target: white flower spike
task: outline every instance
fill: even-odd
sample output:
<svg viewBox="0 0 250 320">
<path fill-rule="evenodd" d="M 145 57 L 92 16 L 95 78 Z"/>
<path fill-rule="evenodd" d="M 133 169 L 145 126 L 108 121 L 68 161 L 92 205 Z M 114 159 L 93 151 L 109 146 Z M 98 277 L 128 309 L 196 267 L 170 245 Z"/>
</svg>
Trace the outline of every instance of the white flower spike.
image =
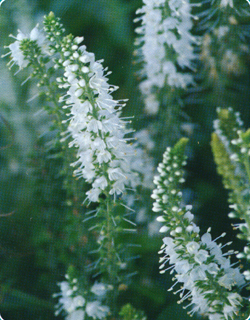
<svg viewBox="0 0 250 320">
<path fill-rule="evenodd" d="M 132 159 L 136 152 L 135 147 L 128 143 L 125 136 L 128 132 L 126 128 L 127 122 L 120 118 L 120 113 L 121 109 L 124 105 L 125 100 L 121 101 L 114 100 L 111 93 L 118 88 L 108 84 L 107 75 L 102 65 L 102 61 L 96 61 L 94 54 L 87 51 L 85 46 L 78 47 L 79 39 L 76 38 L 71 41 L 64 41 L 61 46 L 63 52 L 65 57 L 62 63 L 64 69 L 64 73 L 63 77 L 57 79 L 59 88 L 67 89 L 65 96 L 61 99 L 65 104 L 64 108 L 68 109 L 69 122 L 67 133 L 73 138 L 69 145 L 71 147 L 75 146 L 78 150 L 77 155 L 78 160 L 71 165 L 77 167 L 75 171 L 75 176 L 82 177 L 88 182 L 92 184 L 92 188 L 87 193 L 88 200 L 91 202 L 98 202 L 101 193 L 113 195 L 123 193 L 128 186 L 133 188 L 139 183 L 138 176 L 132 168 Z"/>
<path fill-rule="evenodd" d="M 160 232 L 166 232 L 170 231 L 170 236 L 163 238 L 163 245 L 159 253 L 165 255 L 160 260 L 160 273 L 164 273 L 171 268 L 171 272 L 175 271 L 174 279 L 175 283 L 171 289 L 178 283 L 181 283 L 180 296 L 181 298 L 179 302 L 190 300 L 191 311 L 189 312 L 190 316 L 196 312 L 208 316 L 209 320 L 226 319 L 233 319 L 234 315 L 238 313 L 242 300 L 241 296 L 233 290 L 236 285 L 239 288 L 245 284 L 244 276 L 240 273 L 238 268 L 233 268 L 229 260 L 231 259 L 224 257 L 234 252 L 223 253 L 220 246 L 213 240 L 208 230 L 202 237 L 199 228 L 193 221 L 194 216 L 190 213 L 191 206 L 183 206 L 181 202 L 181 194 L 178 190 L 178 186 L 183 175 L 182 168 L 186 163 L 184 153 L 187 139 L 183 138 L 172 148 L 167 149 L 163 156 L 163 161 L 158 167 L 159 176 L 155 179 L 156 188 L 153 193 L 152 197 L 155 201 L 153 205 L 153 211 L 161 214 L 156 220 L 163 221 L 165 225 L 160 228 Z M 220 236 L 225 236 L 225 233 Z M 170 267 L 165 265 L 170 264 Z"/>
<path fill-rule="evenodd" d="M 192 23 L 191 6 L 188 0 L 179 1 L 173 0 L 168 1 L 162 0 L 143 0 L 144 6 L 136 11 L 139 16 L 134 22 L 141 21 L 141 26 L 136 29 L 138 36 L 136 43 L 138 47 L 136 54 L 138 57 L 138 62 L 143 65 L 140 74 L 142 80 L 140 84 L 140 88 L 144 99 L 146 112 L 150 114 L 157 114 L 160 106 L 159 99 L 159 91 L 168 86 L 175 88 L 185 88 L 193 83 L 193 77 L 188 73 L 183 73 L 177 69 L 192 69 L 193 60 L 196 56 L 192 45 L 198 41 L 191 34 Z"/>
</svg>

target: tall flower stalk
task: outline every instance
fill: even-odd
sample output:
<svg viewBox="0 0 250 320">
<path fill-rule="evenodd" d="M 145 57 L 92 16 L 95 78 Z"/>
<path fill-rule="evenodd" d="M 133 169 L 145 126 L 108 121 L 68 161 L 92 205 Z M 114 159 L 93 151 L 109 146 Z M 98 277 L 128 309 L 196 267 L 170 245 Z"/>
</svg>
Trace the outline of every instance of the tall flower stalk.
<svg viewBox="0 0 250 320">
<path fill-rule="evenodd" d="M 190 73 L 178 71 L 178 67 L 185 71 L 193 69 L 193 61 L 196 57 L 193 46 L 198 41 L 191 35 L 192 23 L 191 5 L 188 0 L 182 1 L 167 1 L 163 0 L 159 1 L 154 1 L 144 0 L 142 8 L 138 9 L 136 13 L 141 16 L 134 21 L 136 22 L 141 21 L 141 26 L 135 29 L 138 35 L 136 42 L 138 61 L 141 65 L 140 75 L 142 80 L 139 86 L 144 98 L 145 106 L 146 111 L 150 114 L 157 114 L 161 106 L 166 108 L 171 106 L 172 97 L 170 92 L 179 89 L 185 89 L 194 83 L 193 77 Z"/>
<path fill-rule="evenodd" d="M 88 202 L 100 202 L 93 214 L 98 219 L 97 224 L 90 227 L 100 234 L 97 240 L 99 247 L 96 251 L 99 257 L 93 267 L 109 277 L 105 280 L 114 287 L 110 294 L 113 306 L 120 281 L 119 270 L 126 268 L 126 263 L 122 260 L 117 243 L 117 236 L 123 229 L 121 225 L 122 221 L 127 221 L 120 215 L 122 200 L 116 197 L 124 192 L 126 187 L 135 187 L 139 180 L 137 174 L 131 170 L 131 160 L 136 152 L 124 136 L 127 132 L 125 120 L 121 120 L 119 116 L 123 103 L 113 100 L 111 93 L 118 88 L 108 84 L 104 69 L 100 61 L 95 61 L 94 54 L 87 52 L 85 46 L 78 46 L 83 39 L 78 37 L 74 39 L 72 35 L 62 37 L 62 26 L 52 13 L 45 20 L 44 29 L 50 42 L 50 52 L 54 53 L 60 45 L 62 53 L 59 59 L 55 58 L 56 68 L 63 70 L 63 76 L 56 78 L 59 88 L 66 89 L 65 95 L 59 100 L 64 102 L 63 108 L 68 110 L 68 126 L 63 138 L 71 137 L 70 147 L 77 147 L 77 160 L 71 164 L 78 167 L 74 172 L 75 176 L 84 178 L 93 187 L 86 193 Z"/>
<path fill-rule="evenodd" d="M 63 179 L 63 187 L 66 192 L 63 206 L 65 210 L 65 219 L 69 220 L 72 228 L 78 225 L 74 232 L 79 235 L 72 238 L 70 232 L 64 230 L 68 245 L 75 248 L 73 251 L 78 251 L 79 261 L 77 265 L 80 270 L 84 267 L 81 265 L 86 259 L 87 251 L 91 249 L 89 241 L 87 246 L 82 246 L 80 233 L 86 228 L 81 224 L 78 223 L 82 221 L 82 204 L 85 194 L 87 186 L 79 180 L 77 181 L 73 176 L 73 169 L 70 165 L 76 156 L 76 151 L 72 148 L 68 148 L 68 141 L 61 140 L 61 134 L 67 130 L 67 123 L 63 123 L 66 116 L 66 112 L 62 107 L 63 103 L 59 103 L 59 99 L 61 95 L 58 88 L 56 80 L 56 73 L 58 70 L 54 68 L 49 49 L 49 44 L 46 40 L 46 36 L 42 30 L 37 26 L 28 35 L 19 30 L 16 37 L 12 36 L 15 40 L 15 42 L 6 47 L 10 49 L 11 59 L 8 64 L 11 69 L 16 64 L 19 68 L 18 72 L 27 67 L 31 70 L 31 75 L 25 80 L 35 79 L 40 92 L 33 97 L 41 96 L 45 101 L 44 109 L 49 113 L 51 121 L 49 137 L 44 140 L 50 139 L 46 144 L 45 148 L 47 157 L 53 157 L 61 160 L 62 164 L 59 174 Z M 74 212 L 74 219 L 72 219 L 72 212 Z M 72 251 L 71 248 L 67 248 L 68 251 Z M 72 252 L 74 257 L 75 252 Z"/>
<path fill-rule="evenodd" d="M 241 275 L 238 268 L 234 268 L 230 261 L 226 256 L 234 254 L 232 250 L 225 253 L 222 252 L 222 247 L 211 238 L 210 229 L 201 237 L 199 228 L 193 221 L 194 217 L 191 212 L 192 206 L 182 204 L 182 193 L 179 188 L 179 184 L 184 182 L 183 173 L 183 166 L 186 164 L 184 152 L 187 141 L 184 137 L 172 148 L 168 148 L 163 156 L 163 162 L 159 164 L 158 169 L 159 175 L 155 177 L 154 182 L 157 188 L 153 191 L 152 198 L 156 200 L 153 205 L 153 211 L 162 214 L 156 219 L 164 224 L 159 231 L 163 233 L 168 232 L 171 234 L 163 239 L 163 244 L 159 253 L 164 255 L 160 258 L 160 272 L 163 273 L 169 269 L 171 273 L 175 273 L 174 278 L 175 284 L 169 289 L 172 290 L 178 282 L 181 284 L 181 288 L 175 292 L 180 292 L 180 302 L 187 300 L 190 302 L 184 308 L 190 307 L 189 315 L 198 312 L 206 316 L 211 320 L 228 319 L 237 319 L 244 303 L 242 297 L 237 291 L 245 282 L 243 275 Z M 165 266 L 168 262 L 171 266 Z"/>
<path fill-rule="evenodd" d="M 94 54 L 87 51 L 84 45 L 80 46 L 83 38 L 70 35 L 64 36 L 65 29 L 56 17 L 51 12 L 44 20 L 44 32 L 40 31 L 37 26 L 27 37 L 19 32 L 15 42 L 9 46 L 12 64 L 17 64 L 20 69 L 29 66 L 33 68 L 31 76 L 39 79 L 38 86 L 49 91 L 45 92 L 48 101 L 53 102 L 54 106 L 49 108 L 49 112 L 56 115 L 54 124 L 59 130 L 63 147 L 67 160 L 67 164 L 75 167 L 73 174 L 80 181 L 82 177 L 91 187 L 86 193 L 86 198 L 81 200 L 88 204 L 97 203 L 91 206 L 95 209 L 83 220 L 88 221 L 92 218 L 92 225 L 88 231 L 95 233 L 98 247 L 93 253 L 97 259 L 90 268 L 91 273 L 97 275 L 101 274 L 104 282 L 113 289 L 107 290 L 107 300 L 113 313 L 116 313 L 115 306 L 118 293 L 118 288 L 124 279 L 122 275 L 127 268 L 127 263 L 124 254 L 124 245 L 118 243 L 119 234 L 125 232 L 134 232 L 134 223 L 123 216 L 124 212 L 129 209 L 123 202 L 121 195 L 130 189 L 134 189 L 140 181 L 141 175 L 133 169 L 133 163 L 136 150 L 132 143 L 131 131 L 126 128 L 127 124 L 131 120 L 119 118 L 125 100 L 119 101 L 114 100 L 111 94 L 118 88 L 108 84 L 107 71 L 102 65 L 102 61 L 96 61 Z M 72 151 L 68 151 L 67 144 Z"/>
<path fill-rule="evenodd" d="M 136 175 L 131 174 L 130 159 L 136 152 L 124 136 L 127 132 L 125 128 L 126 126 L 126 121 L 119 118 L 119 114 L 123 105 L 120 101 L 113 100 L 111 93 L 118 88 L 108 84 L 104 69 L 100 61 L 95 61 L 94 55 L 86 51 L 84 46 L 78 47 L 80 38 L 73 39 L 71 34 L 50 45 L 51 51 L 60 43 L 63 54 L 61 58 L 56 62 L 65 68 L 63 76 L 58 78 L 59 88 L 67 88 L 67 92 L 61 100 L 66 104 L 62 107 L 69 110 L 69 124 L 65 135 L 69 134 L 72 138 L 71 146 L 76 146 L 78 150 L 77 155 L 78 160 L 71 165 L 79 167 L 75 170 L 75 175 L 83 178 L 88 182 L 92 184 L 92 188 L 87 193 L 88 200 L 91 202 L 98 202 L 101 192 L 107 196 L 124 193 L 125 186 L 135 187 L 136 183 Z M 50 22 L 45 21 L 45 30 L 51 38 L 56 37 L 55 33 L 48 28 L 54 25 Z"/>
<path fill-rule="evenodd" d="M 168 1 L 162 0 L 143 0 L 143 6 L 136 11 L 137 17 L 134 22 L 140 24 L 135 30 L 137 37 L 135 43 L 136 48 L 135 55 L 138 68 L 138 75 L 140 80 L 139 87 L 144 104 L 145 110 L 145 116 L 154 121 L 148 130 L 160 149 L 152 150 L 155 158 L 156 164 L 161 160 L 158 155 L 163 153 L 166 145 L 174 145 L 182 135 L 184 128 L 183 124 L 184 122 L 190 126 L 188 117 L 184 110 L 185 103 L 184 96 L 190 88 L 195 85 L 193 70 L 195 72 L 197 54 L 195 51 L 198 44 L 198 37 L 194 36 L 191 32 L 193 28 L 193 22 L 196 18 L 192 13 L 192 9 L 195 4 L 191 4 L 189 0 L 179 1 L 172 0 Z"/>
</svg>

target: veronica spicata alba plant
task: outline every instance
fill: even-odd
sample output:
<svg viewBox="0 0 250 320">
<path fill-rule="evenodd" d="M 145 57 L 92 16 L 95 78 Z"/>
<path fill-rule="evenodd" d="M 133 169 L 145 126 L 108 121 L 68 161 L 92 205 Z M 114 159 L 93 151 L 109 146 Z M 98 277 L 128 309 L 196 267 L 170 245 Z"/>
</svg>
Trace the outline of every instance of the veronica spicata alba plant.
<svg viewBox="0 0 250 320">
<path fill-rule="evenodd" d="M 130 274 L 126 272 L 129 255 L 124 248 L 127 248 L 126 244 L 118 243 L 118 234 L 125 232 L 135 232 L 135 223 L 124 217 L 124 210 L 133 211 L 122 200 L 121 195 L 141 184 L 143 176 L 148 167 L 140 156 L 142 152 L 139 148 L 136 154 L 136 146 L 131 143 L 134 139 L 130 134 L 134 131 L 126 127 L 132 121 L 121 118 L 121 113 L 125 100 L 114 100 L 112 94 L 118 87 L 109 85 L 107 77 L 109 73 L 102 65 L 102 60 L 96 62 L 94 54 L 87 51 L 86 46 L 82 45 L 83 37 L 74 37 L 70 35 L 64 35 L 65 30 L 59 20 L 51 12 L 44 20 L 44 27 L 41 31 L 37 25 L 29 35 L 24 35 L 20 30 L 15 38 L 15 42 L 9 45 L 11 59 L 9 64 L 11 68 L 15 63 L 20 69 L 29 67 L 33 70 L 30 77 L 39 79 L 37 85 L 45 92 L 46 100 L 50 103 L 49 112 L 57 117 L 53 126 L 58 129 L 66 160 L 64 170 L 68 171 L 67 166 L 72 165 L 75 169 L 73 173 L 75 179 L 83 178 L 90 187 L 86 194 L 85 203 L 95 206 L 84 221 L 90 220 L 94 221 L 86 232 L 94 230 L 97 249 L 92 252 L 98 258 L 88 269 L 103 275 L 103 285 L 109 288 L 105 293 L 106 302 L 109 306 L 102 307 L 98 301 L 85 304 L 85 298 L 78 299 L 73 290 L 72 294 L 65 289 L 66 284 L 61 285 L 61 296 L 58 306 L 58 311 L 65 310 L 68 319 L 83 319 L 86 313 L 90 318 L 103 318 L 115 311 L 115 306 L 120 286 L 125 278 L 121 274 L 125 274 L 128 279 Z M 67 307 L 72 301 L 81 302 L 74 307 Z M 69 147 L 74 152 L 69 152 Z"/>
</svg>

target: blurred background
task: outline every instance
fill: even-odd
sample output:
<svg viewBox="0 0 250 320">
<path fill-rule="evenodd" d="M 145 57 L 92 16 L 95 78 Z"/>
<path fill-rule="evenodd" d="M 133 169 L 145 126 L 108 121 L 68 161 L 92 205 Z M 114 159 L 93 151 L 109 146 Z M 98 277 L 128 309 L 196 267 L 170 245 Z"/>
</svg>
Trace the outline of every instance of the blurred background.
<svg viewBox="0 0 250 320">
<path fill-rule="evenodd" d="M 20 86 L 29 74 L 27 70 L 16 73 L 17 69 L 7 70 L 7 57 L 0 60 L 0 215 L 0 265 L 0 312 L 5 320 L 12 319 L 55 319 L 53 293 L 58 292 L 57 282 L 62 281 L 68 266 L 69 256 L 61 248 L 62 230 L 67 223 L 61 213 L 64 195 L 61 178 L 57 173 L 60 163 L 55 159 L 50 161 L 46 156 L 43 141 L 44 133 L 49 131 L 49 117 L 42 109 L 42 102 L 38 99 L 28 102 L 37 92 L 36 86 L 30 81 Z M 250 19 L 246 19 L 238 27 L 245 32 L 246 38 L 237 40 L 245 42 L 245 49 L 240 49 L 238 41 L 225 40 L 224 46 L 231 45 L 234 50 L 240 53 L 236 65 L 221 58 L 225 50 L 222 43 L 216 41 L 216 34 L 212 33 L 209 45 L 202 37 L 201 48 L 196 52 L 202 58 L 197 64 L 197 87 L 191 90 L 183 97 L 184 105 L 185 122 L 182 127 L 184 134 L 190 136 L 190 144 L 188 150 L 187 181 L 184 187 L 185 202 L 193 204 L 197 222 L 203 233 L 211 225 L 214 239 L 226 230 L 226 241 L 235 240 L 235 248 L 241 248 L 242 244 L 237 241 L 228 218 L 227 192 L 223 190 L 221 180 L 217 174 L 210 147 L 210 138 L 217 107 L 232 107 L 240 112 L 246 127 L 250 126 L 249 91 L 249 27 Z M 17 28 L 28 33 L 37 23 L 41 23 L 44 15 L 52 11 L 60 18 L 68 33 L 83 37 L 87 50 L 95 53 L 97 59 L 104 59 L 104 65 L 112 71 L 109 82 L 121 88 L 113 95 L 117 99 L 129 99 L 123 115 L 134 116 L 133 126 L 136 131 L 152 128 L 157 131 L 157 119 L 144 113 L 144 108 L 138 87 L 137 67 L 134 63 L 134 55 L 135 25 L 133 21 L 136 9 L 142 6 L 142 0 L 5 0 L 0 9 L 0 56 L 9 51 L 3 47 L 8 45 L 14 40 L 9 38 L 9 34 L 17 35 Z M 177 297 L 167 290 L 172 284 L 171 275 L 159 275 L 158 266 L 158 251 L 162 241 L 158 233 L 159 226 L 153 221 L 156 217 L 151 211 L 150 189 L 147 195 L 148 207 L 144 212 L 137 211 L 138 232 L 137 240 L 142 246 L 136 253 L 140 256 L 134 263 L 134 267 L 138 272 L 128 289 L 121 294 L 121 304 L 129 302 L 135 307 L 144 310 L 150 320 L 183 319 L 189 318 L 181 306 L 176 304 Z M 166 146 L 159 137 L 154 146 L 155 166 L 161 157 Z M 212 77 L 207 55 L 214 57 L 219 66 L 216 70 L 218 77 Z M 203 37 L 205 30 L 197 29 L 193 33 Z M 166 128 L 169 126 L 168 119 L 160 119 Z M 177 140 L 172 137 L 169 141 Z"/>
</svg>

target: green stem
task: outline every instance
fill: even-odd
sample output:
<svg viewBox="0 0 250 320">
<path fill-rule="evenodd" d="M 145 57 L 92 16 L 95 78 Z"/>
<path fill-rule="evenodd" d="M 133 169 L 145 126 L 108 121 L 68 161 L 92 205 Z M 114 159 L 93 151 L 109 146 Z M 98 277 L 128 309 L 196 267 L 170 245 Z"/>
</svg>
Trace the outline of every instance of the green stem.
<svg viewBox="0 0 250 320">
<path fill-rule="evenodd" d="M 106 235 L 105 235 L 107 239 L 106 247 L 107 253 L 106 261 L 106 265 L 108 273 L 108 281 L 110 285 L 114 288 L 110 290 L 110 294 L 108 298 L 109 300 L 109 304 L 113 313 L 116 314 L 116 299 L 118 294 L 117 289 L 118 278 L 117 261 L 117 252 L 116 252 L 114 235 L 115 231 L 114 229 L 115 227 L 114 223 L 112 220 L 112 212 L 111 205 L 112 207 L 110 196 L 109 194 L 106 194 L 107 198 L 106 209 Z"/>
</svg>

